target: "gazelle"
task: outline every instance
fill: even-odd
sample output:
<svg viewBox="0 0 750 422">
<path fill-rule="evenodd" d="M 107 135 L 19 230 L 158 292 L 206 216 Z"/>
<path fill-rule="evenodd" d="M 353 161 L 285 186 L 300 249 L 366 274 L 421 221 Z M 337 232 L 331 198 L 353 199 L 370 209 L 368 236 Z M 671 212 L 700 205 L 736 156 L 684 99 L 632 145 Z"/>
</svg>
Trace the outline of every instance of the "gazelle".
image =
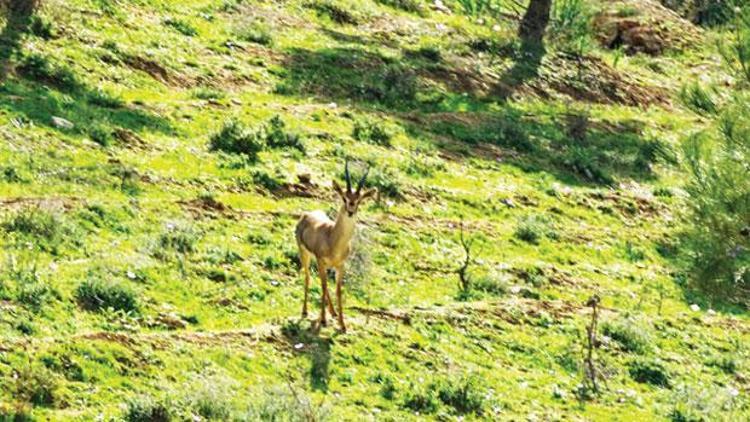
<svg viewBox="0 0 750 422">
<path fill-rule="evenodd" d="M 330 220 L 323 211 L 314 211 L 303 214 L 296 227 L 296 238 L 299 250 L 301 266 L 304 273 L 304 302 L 302 312 L 302 318 L 308 317 L 307 309 L 310 284 L 310 259 L 314 255 L 317 261 L 318 273 L 322 284 L 320 326 L 326 325 L 326 306 L 333 317 L 337 316 L 341 331 L 346 332 L 343 315 L 342 287 L 344 276 L 345 263 L 350 253 L 350 245 L 354 232 L 358 208 L 362 201 L 375 195 L 377 189 L 369 189 L 362 192 L 369 170 L 369 166 L 358 183 L 356 191 L 352 191 L 348 160 L 345 165 L 346 192 L 334 179 L 332 187 L 341 199 L 342 203 L 335 222 Z M 336 291 L 338 314 L 334 310 L 327 285 L 327 270 L 332 268 L 336 271 Z"/>
</svg>

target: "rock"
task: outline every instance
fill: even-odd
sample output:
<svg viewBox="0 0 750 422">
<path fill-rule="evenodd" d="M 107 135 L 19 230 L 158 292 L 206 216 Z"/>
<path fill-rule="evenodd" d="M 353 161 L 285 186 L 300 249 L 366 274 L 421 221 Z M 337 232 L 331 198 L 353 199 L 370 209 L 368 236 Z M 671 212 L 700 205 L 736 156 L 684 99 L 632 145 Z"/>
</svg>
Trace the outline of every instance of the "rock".
<svg viewBox="0 0 750 422">
<path fill-rule="evenodd" d="M 60 117 L 54 116 L 53 115 L 51 119 L 54 127 L 61 129 L 72 129 L 74 128 L 74 124 L 70 121 Z"/>
<path fill-rule="evenodd" d="M 697 312 L 701 310 L 700 306 L 696 304 L 692 304 L 691 306 L 690 304 L 690 308 L 693 312 Z"/>
<path fill-rule="evenodd" d="M 305 184 L 310 184 L 311 182 L 311 175 L 308 173 L 304 173 L 302 174 L 298 174 L 297 177 L 300 183 Z"/>
</svg>

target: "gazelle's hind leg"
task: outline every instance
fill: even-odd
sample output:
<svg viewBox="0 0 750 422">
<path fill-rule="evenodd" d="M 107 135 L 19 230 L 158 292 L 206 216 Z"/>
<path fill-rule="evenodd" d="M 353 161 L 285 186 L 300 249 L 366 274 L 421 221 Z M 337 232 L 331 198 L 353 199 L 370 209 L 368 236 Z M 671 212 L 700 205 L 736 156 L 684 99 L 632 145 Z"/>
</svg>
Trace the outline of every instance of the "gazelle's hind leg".
<svg viewBox="0 0 750 422">
<path fill-rule="evenodd" d="M 304 301 L 302 311 L 302 318 L 306 318 L 308 315 L 308 303 L 310 284 L 310 265 L 311 253 L 307 250 L 300 244 L 298 244 L 299 252 L 300 262 L 304 276 Z"/>
</svg>

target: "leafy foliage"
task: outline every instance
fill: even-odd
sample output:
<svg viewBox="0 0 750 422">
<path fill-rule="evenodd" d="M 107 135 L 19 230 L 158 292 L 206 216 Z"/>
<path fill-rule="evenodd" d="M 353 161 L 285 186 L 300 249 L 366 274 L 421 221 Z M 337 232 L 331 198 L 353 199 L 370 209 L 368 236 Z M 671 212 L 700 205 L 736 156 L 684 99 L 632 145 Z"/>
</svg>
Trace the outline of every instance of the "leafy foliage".
<svg viewBox="0 0 750 422">
<path fill-rule="evenodd" d="M 750 182 L 746 176 L 750 159 L 750 122 L 747 118 L 750 112 L 747 103 L 740 101 L 724 112 L 719 122 L 720 129 L 718 138 L 712 141 L 707 135 L 694 135 L 684 143 L 685 162 L 691 175 L 686 190 L 689 197 L 687 204 L 690 210 L 689 223 L 683 243 L 686 248 L 694 286 L 714 295 L 734 300 L 747 297 L 750 286 L 750 204 Z"/>
</svg>

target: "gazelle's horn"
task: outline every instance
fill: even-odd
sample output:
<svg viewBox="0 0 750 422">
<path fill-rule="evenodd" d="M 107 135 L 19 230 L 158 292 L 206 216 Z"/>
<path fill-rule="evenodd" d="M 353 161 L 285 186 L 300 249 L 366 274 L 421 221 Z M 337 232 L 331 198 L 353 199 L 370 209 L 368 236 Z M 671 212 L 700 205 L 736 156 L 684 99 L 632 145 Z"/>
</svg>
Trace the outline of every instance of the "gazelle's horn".
<svg viewBox="0 0 750 422">
<path fill-rule="evenodd" d="M 362 177 L 359 182 L 357 190 L 357 193 L 360 193 L 361 190 L 364 186 L 365 182 L 370 170 L 370 166 L 368 164 L 368 166 Z"/>
<path fill-rule="evenodd" d="M 347 188 L 348 193 L 349 192 L 351 192 L 351 182 L 349 170 L 349 163 L 348 158 L 345 163 L 345 176 Z"/>
</svg>

